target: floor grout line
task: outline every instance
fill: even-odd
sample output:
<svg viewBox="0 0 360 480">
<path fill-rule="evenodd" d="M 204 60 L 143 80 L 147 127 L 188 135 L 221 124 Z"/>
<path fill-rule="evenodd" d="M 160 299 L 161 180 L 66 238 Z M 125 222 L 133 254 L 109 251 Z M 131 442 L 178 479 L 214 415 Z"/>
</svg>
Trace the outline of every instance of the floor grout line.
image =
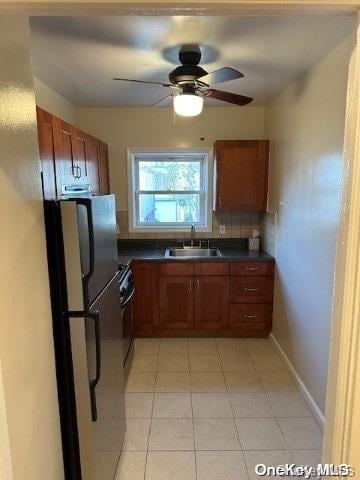
<svg viewBox="0 0 360 480">
<path fill-rule="evenodd" d="M 138 392 L 126 392 L 135 394 L 140 393 L 150 393 L 152 396 L 152 402 L 149 431 L 145 455 L 145 462 L 143 480 L 146 480 L 148 472 L 148 464 L 150 449 L 150 441 L 154 417 L 155 399 L 157 393 L 171 394 L 175 395 L 182 394 L 190 395 L 192 428 L 193 436 L 193 446 L 192 450 L 154 450 L 154 452 L 193 452 L 195 465 L 195 479 L 197 480 L 198 476 L 198 469 L 196 453 L 201 451 L 214 452 L 241 452 L 241 458 L 244 463 L 248 479 L 250 480 L 250 476 L 248 466 L 246 462 L 245 453 L 250 451 L 267 452 L 271 451 L 288 452 L 293 460 L 293 451 L 309 451 L 317 452 L 322 449 L 316 448 L 291 448 L 286 439 L 280 424 L 279 419 L 284 418 L 313 418 L 313 415 L 290 416 L 276 416 L 275 411 L 270 401 L 271 391 L 264 386 L 262 382 L 259 374 L 270 373 L 284 372 L 284 370 L 260 370 L 256 369 L 254 359 L 251 354 L 248 343 L 244 343 L 244 350 L 236 352 L 232 350 L 228 355 L 224 354 L 224 346 L 220 347 L 221 343 L 215 338 L 215 342 L 217 349 L 217 353 L 212 352 L 190 353 L 190 339 L 186 339 L 186 343 L 187 353 L 172 354 L 178 356 L 187 356 L 189 370 L 169 371 L 163 371 L 159 369 L 159 361 L 162 339 L 159 339 L 156 356 L 156 371 L 150 372 L 137 371 L 132 373 L 153 373 L 155 378 L 152 391 Z M 265 419 L 274 418 L 284 441 L 285 448 L 259 449 L 244 449 L 240 439 L 239 431 L 236 423 L 237 419 L 256 419 L 260 420 Z M 211 419 L 222 420 L 231 418 L 235 427 L 240 449 L 196 449 L 195 428 L 195 421 L 198 419 Z M 235 417 L 235 408 L 231 400 L 232 394 L 260 393 L 264 395 L 273 415 L 264 417 L 254 416 Z M 217 395 L 226 397 L 231 409 L 231 416 L 217 417 L 211 416 L 195 417 L 193 397 L 194 394 Z M 182 373 L 187 373 L 189 377 L 189 390 L 156 392 L 156 387 L 159 373 L 177 374 Z M 193 391 L 191 375 L 195 373 L 199 374 L 204 373 L 221 374 L 225 387 L 225 391 Z M 226 373 L 245 374 L 253 373 L 261 387 L 261 392 L 253 391 L 230 391 L 226 378 Z M 209 356 L 216 357 L 220 365 L 220 370 L 195 370 L 190 369 L 190 356 Z M 243 370 L 236 371 L 226 370 L 223 357 L 230 356 L 242 355 L 246 352 L 246 359 L 253 370 Z M 180 420 L 184 419 L 189 420 L 189 417 L 157 417 L 156 420 Z M 294 391 L 284 391 L 278 390 L 274 387 L 274 393 L 299 393 L 298 388 Z M 140 353 L 139 355 L 155 356 L 153 354 L 144 354 Z M 173 356 L 166 352 L 165 356 Z"/>
<path fill-rule="evenodd" d="M 145 458 L 144 479 L 145 480 L 146 480 L 147 470 L 148 458 L 149 450 L 150 434 L 151 436 L 152 422 L 155 403 L 155 396 L 157 377 L 157 375 L 158 369 L 155 373 L 155 380 L 152 395 L 153 398 L 151 411 L 150 426 L 148 435 L 147 448 Z M 156 364 L 158 368 L 159 355 L 160 351 L 160 341 L 158 343 L 157 356 L 157 360 Z"/>
</svg>

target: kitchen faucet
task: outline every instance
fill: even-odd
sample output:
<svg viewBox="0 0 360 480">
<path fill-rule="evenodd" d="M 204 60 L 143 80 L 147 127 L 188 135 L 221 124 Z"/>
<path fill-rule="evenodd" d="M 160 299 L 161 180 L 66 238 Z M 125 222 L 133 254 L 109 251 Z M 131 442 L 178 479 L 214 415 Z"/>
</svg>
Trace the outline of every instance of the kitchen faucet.
<svg viewBox="0 0 360 480">
<path fill-rule="evenodd" d="M 191 240 L 190 244 L 192 248 L 194 246 L 195 230 L 195 226 L 193 225 L 191 225 Z"/>
</svg>

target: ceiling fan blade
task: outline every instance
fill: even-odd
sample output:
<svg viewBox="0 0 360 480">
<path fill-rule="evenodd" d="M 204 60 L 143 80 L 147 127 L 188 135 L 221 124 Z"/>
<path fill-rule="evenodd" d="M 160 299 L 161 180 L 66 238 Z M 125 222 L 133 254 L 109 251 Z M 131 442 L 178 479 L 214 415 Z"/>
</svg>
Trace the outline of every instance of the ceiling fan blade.
<svg viewBox="0 0 360 480">
<path fill-rule="evenodd" d="M 242 73 L 237 70 L 230 67 L 224 67 L 215 71 L 204 76 L 198 78 L 198 80 L 207 84 L 208 85 L 212 84 L 216 84 L 244 77 Z"/>
<path fill-rule="evenodd" d="M 253 99 L 253 98 L 228 92 L 212 89 L 210 89 L 205 92 L 205 96 L 213 98 L 230 103 L 242 106 L 249 104 Z"/>
<path fill-rule="evenodd" d="M 169 95 L 165 97 L 152 105 L 152 106 L 156 107 L 165 106 L 168 104 L 170 104 L 170 100 L 172 99 L 172 95 Z"/>
<path fill-rule="evenodd" d="M 113 78 L 113 80 L 130 82 L 146 84 L 151 84 L 160 85 L 166 87 L 171 87 L 172 85 L 173 84 L 163 83 L 164 82 L 146 81 L 133 79 L 119 78 Z"/>
</svg>

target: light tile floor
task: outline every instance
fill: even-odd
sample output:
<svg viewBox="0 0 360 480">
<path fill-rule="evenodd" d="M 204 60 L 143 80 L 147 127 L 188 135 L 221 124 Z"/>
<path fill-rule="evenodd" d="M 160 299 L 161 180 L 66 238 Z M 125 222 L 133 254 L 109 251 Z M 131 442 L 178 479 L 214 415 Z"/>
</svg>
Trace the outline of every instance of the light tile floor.
<svg viewBox="0 0 360 480">
<path fill-rule="evenodd" d="M 126 398 L 127 430 L 123 451 L 118 468 L 116 480 L 252 480 L 257 478 L 253 467 L 259 463 L 273 465 L 292 463 L 315 465 L 321 460 L 322 432 L 288 372 L 286 366 L 270 339 L 136 339 L 134 359 L 127 386 Z"/>
</svg>

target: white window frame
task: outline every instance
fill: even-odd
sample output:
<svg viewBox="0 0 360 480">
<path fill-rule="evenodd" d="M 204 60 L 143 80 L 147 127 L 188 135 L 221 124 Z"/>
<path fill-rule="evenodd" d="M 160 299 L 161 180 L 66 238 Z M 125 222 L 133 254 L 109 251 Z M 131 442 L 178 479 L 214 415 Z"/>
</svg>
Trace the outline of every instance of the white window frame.
<svg viewBox="0 0 360 480">
<path fill-rule="evenodd" d="M 139 233 L 144 232 L 152 233 L 165 232 L 188 232 L 192 223 L 181 224 L 181 225 L 168 223 L 161 225 L 140 225 L 137 220 L 138 210 L 138 197 L 141 192 L 137 190 L 138 183 L 136 166 L 137 158 L 141 156 L 142 160 L 148 156 L 149 160 L 154 160 L 154 156 L 166 158 L 177 157 L 181 157 L 185 158 L 194 155 L 204 155 L 203 177 L 201 180 L 201 195 L 205 195 L 204 206 L 204 225 L 195 224 L 196 230 L 200 232 L 212 232 L 212 182 L 213 162 L 212 149 L 208 148 L 127 148 L 128 168 L 128 204 L 129 232 Z M 184 191 L 180 193 L 193 193 Z"/>
</svg>

